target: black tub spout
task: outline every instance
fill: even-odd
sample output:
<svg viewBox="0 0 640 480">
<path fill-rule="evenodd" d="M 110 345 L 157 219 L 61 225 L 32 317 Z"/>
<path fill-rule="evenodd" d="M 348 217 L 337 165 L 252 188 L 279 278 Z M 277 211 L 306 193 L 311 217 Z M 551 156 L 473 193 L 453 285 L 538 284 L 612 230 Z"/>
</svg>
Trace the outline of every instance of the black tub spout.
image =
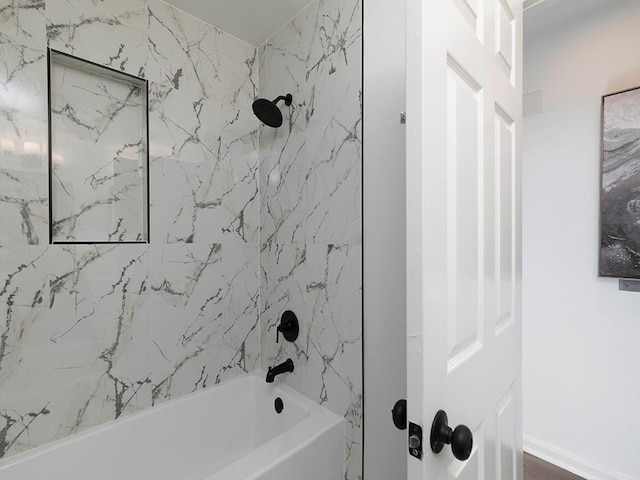
<svg viewBox="0 0 640 480">
<path fill-rule="evenodd" d="M 285 373 L 294 371 L 294 365 L 293 361 L 289 358 L 284 362 L 274 367 L 268 369 L 266 376 L 266 383 L 273 383 L 276 376 Z"/>
</svg>

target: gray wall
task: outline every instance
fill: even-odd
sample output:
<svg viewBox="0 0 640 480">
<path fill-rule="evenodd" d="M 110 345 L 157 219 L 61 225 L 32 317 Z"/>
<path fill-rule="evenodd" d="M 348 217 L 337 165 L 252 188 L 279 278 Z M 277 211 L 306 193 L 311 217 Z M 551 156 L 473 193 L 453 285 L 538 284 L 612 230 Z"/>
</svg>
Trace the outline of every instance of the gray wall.
<svg viewBox="0 0 640 480">
<path fill-rule="evenodd" d="M 364 177 L 364 273 L 364 318 L 365 400 L 365 478 L 369 480 L 406 479 L 407 461 L 407 432 L 396 429 L 391 420 L 391 409 L 397 400 L 406 397 L 407 380 L 406 363 L 406 153 L 405 125 L 400 124 L 400 112 L 404 111 L 406 99 L 405 70 L 405 1 L 372 0 L 367 2 L 364 19 L 365 44 L 364 67 L 364 152 L 365 156 Z"/>
<path fill-rule="evenodd" d="M 640 396 L 637 367 L 640 362 L 640 351 L 637 346 L 640 335 L 640 298 L 638 294 L 619 292 L 617 279 L 598 278 L 600 169 L 601 147 L 601 96 L 640 85 L 640 62 L 636 53 L 640 39 L 640 4 L 633 0 L 613 0 L 589 9 L 574 8 L 569 17 L 525 38 L 524 92 L 542 91 L 542 113 L 524 118 L 523 205 L 523 303 L 524 421 L 525 449 L 548 458 L 589 478 L 614 479 L 640 479 L 640 413 L 637 408 Z"/>
</svg>

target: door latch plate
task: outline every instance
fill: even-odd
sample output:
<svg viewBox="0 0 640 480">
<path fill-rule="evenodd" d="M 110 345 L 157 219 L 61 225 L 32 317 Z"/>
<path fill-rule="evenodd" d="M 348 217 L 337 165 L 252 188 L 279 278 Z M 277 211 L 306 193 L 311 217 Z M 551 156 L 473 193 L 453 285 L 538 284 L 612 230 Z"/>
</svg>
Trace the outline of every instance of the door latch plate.
<svg viewBox="0 0 640 480">
<path fill-rule="evenodd" d="M 421 460 L 423 453 L 423 438 L 422 427 L 411 422 L 409 422 L 408 440 L 409 454 L 414 457 Z"/>
</svg>

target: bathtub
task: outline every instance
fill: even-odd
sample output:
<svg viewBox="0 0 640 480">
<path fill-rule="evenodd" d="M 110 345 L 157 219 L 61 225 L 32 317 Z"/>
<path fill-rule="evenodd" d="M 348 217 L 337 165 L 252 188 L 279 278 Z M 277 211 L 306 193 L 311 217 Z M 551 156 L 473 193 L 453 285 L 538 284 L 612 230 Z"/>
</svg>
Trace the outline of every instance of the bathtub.
<svg viewBox="0 0 640 480">
<path fill-rule="evenodd" d="M 0 480 L 38 480 L 43 479 L 94 480 L 342 480 L 344 468 L 344 420 L 277 381 L 267 385 L 262 372 L 256 372 L 192 394 L 88 431 L 0 461 Z M 279 415 L 275 408 L 276 397 L 282 400 L 283 410 Z"/>
</svg>

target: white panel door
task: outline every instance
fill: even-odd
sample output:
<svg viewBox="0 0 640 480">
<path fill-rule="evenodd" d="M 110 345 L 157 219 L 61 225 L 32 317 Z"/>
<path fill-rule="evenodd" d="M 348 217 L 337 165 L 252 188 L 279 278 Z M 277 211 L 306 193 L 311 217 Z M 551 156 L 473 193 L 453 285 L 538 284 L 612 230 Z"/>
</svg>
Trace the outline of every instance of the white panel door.
<svg viewBox="0 0 640 480">
<path fill-rule="evenodd" d="M 522 6 L 520 0 L 407 0 L 407 298 L 408 420 L 423 426 L 423 459 L 408 457 L 408 480 L 429 479 L 522 480 L 521 377 L 521 323 L 520 319 L 521 263 L 521 199 L 522 37 Z M 457 460 L 447 444 L 439 454 L 432 453 L 428 439 L 435 414 L 441 409 L 447 412 L 451 428 L 465 424 L 473 433 L 473 447 L 467 461 Z"/>
</svg>

